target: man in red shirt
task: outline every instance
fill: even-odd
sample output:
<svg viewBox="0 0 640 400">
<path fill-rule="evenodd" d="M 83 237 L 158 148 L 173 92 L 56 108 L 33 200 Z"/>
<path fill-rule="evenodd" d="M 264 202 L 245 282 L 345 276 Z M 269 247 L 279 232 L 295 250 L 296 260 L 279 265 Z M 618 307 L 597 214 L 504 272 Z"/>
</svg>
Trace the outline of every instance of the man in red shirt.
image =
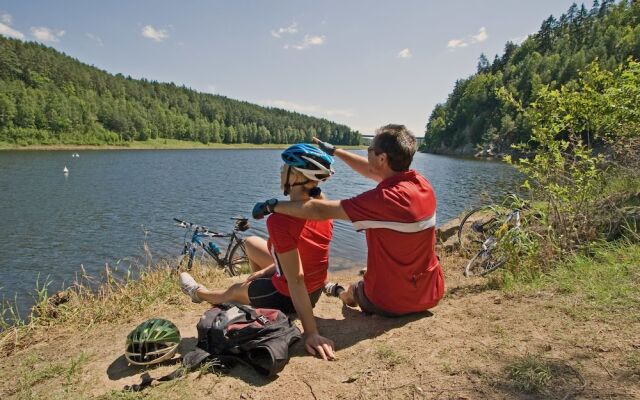
<svg viewBox="0 0 640 400">
<path fill-rule="evenodd" d="M 274 199 L 255 205 L 254 217 L 259 218 L 272 212 L 313 220 L 336 219 L 350 220 L 356 230 L 365 230 L 368 249 L 367 270 L 362 280 L 350 285 L 345 289 L 338 284 L 328 283 L 325 287 L 325 293 L 338 297 L 346 304 L 352 307 L 359 306 L 362 311 L 387 316 L 396 316 L 424 311 L 437 305 L 444 293 L 444 277 L 435 249 L 435 231 L 436 199 L 430 183 L 415 171 L 409 168 L 416 150 L 416 138 L 402 125 L 388 125 L 378 129 L 370 147 L 366 158 L 314 139 L 321 149 L 331 155 L 337 156 L 358 173 L 379 183 L 375 188 L 350 199 L 338 201 L 319 200 L 279 202 Z"/>
</svg>

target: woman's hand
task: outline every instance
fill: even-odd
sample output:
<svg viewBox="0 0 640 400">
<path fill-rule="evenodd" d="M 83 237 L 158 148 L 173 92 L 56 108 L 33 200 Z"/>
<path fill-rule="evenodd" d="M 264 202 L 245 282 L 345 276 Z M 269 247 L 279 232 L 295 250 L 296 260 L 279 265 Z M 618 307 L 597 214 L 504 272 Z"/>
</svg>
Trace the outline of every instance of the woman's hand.
<svg viewBox="0 0 640 400">
<path fill-rule="evenodd" d="M 335 356 L 334 351 L 335 345 L 333 341 L 329 339 L 324 337 L 317 333 L 309 335 L 305 333 L 305 347 L 308 352 L 313 355 L 319 356 L 324 360 L 334 360 Z"/>
</svg>

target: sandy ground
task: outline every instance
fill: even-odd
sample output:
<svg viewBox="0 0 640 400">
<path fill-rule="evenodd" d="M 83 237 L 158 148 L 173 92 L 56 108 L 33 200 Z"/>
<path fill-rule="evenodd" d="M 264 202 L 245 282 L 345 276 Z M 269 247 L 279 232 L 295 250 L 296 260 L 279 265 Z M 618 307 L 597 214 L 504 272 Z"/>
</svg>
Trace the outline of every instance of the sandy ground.
<svg viewBox="0 0 640 400">
<path fill-rule="evenodd" d="M 300 342 L 291 348 L 291 360 L 279 377 L 269 380 L 244 367 L 235 367 L 226 375 L 194 372 L 183 379 L 147 389 L 142 396 L 150 398 L 283 399 L 407 399 L 582 398 L 640 398 L 640 324 L 638 316 L 629 314 L 601 316 L 580 312 L 570 295 L 545 292 L 516 296 L 489 289 L 485 278 L 465 279 L 461 273 L 463 260 L 445 254 L 442 258 L 447 284 L 447 294 L 438 307 L 423 315 L 392 319 L 366 315 L 345 307 L 335 298 L 322 297 L 315 310 L 321 333 L 336 342 L 338 360 L 326 362 L 306 354 Z M 0 360 L 0 398 L 124 398 L 138 396 L 119 392 L 123 386 L 139 382 L 142 369 L 127 365 L 123 355 L 125 337 L 140 321 L 153 316 L 168 318 L 178 326 L 183 338 L 179 352 L 183 354 L 194 348 L 196 340 L 196 324 L 207 305 L 190 303 L 186 300 L 117 325 L 107 324 L 92 326 L 81 332 L 57 327 L 40 336 L 40 342 Z M 515 383 L 509 368 L 527 357 L 543 362 L 550 367 L 548 384 L 542 392 L 528 393 Z M 332 274 L 331 279 L 346 282 L 357 279 L 357 270 Z M 156 378 L 175 369 L 177 365 L 165 365 L 149 371 Z M 71 362 L 82 359 L 74 370 Z M 51 366 L 64 365 L 60 372 Z"/>
</svg>

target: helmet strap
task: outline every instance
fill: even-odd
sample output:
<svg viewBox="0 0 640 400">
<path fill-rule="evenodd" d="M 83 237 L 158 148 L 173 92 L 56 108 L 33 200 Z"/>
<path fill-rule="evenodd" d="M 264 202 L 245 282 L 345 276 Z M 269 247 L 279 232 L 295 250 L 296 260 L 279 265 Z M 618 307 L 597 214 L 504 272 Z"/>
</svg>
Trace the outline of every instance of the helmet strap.
<svg viewBox="0 0 640 400">
<path fill-rule="evenodd" d="M 285 181 L 284 186 L 284 193 L 283 191 L 284 196 L 288 196 L 290 191 L 289 179 L 291 170 L 291 166 L 287 165 L 287 172 Z"/>
<path fill-rule="evenodd" d="M 289 183 L 289 180 L 292 167 L 288 165 L 287 166 L 287 175 L 285 180 L 284 189 L 284 195 L 287 196 L 290 194 L 290 188 L 296 186 L 305 185 L 310 182 L 310 180 L 308 179 L 304 180 L 306 181 L 299 182 L 292 184 Z"/>
</svg>

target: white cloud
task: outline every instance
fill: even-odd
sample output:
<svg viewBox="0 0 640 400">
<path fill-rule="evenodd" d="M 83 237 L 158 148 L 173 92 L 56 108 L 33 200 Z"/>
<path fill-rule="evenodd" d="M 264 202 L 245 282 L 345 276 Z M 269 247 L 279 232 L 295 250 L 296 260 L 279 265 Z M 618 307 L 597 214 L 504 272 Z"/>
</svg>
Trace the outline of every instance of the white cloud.
<svg viewBox="0 0 640 400">
<path fill-rule="evenodd" d="M 481 27 L 477 35 L 473 35 L 472 38 L 472 43 L 482 42 L 486 40 L 488 36 L 487 32 L 485 27 Z"/>
<path fill-rule="evenodd" d="M 297 23 L 293 22 L 290 26 L 271 31 L 272 36 L 277 38 L 281 38 L 282 34 L 290 34 L 297 33 L 298 29 L 297 28 Z"/>
<path fill-rule="evenodd" d="M 56 32 L 46 27 L 31 27 L 31 32 L 34 37 L 38 40 L 44 42 L 58 42 L 60 37 L 64 36 L 65 32 L 66 31 L 62 30 Z"/>
<path fill-rule="evenodd" d="M 8 25 L 4 23 L 0 22 L 0 34 L 6 36 L 19 39 L 24 39 L 24 34 L 12 28 Z"/>
<path fill-rule="evenodd" d="M 284 48 L 287 49 L 292 48 L 296 50 L 303 50 L 308 48 L 312 46 L 318 46 L 324 44 L 327 38 L 323 35 L 305 35 L 302 43 L 291 45 L 285 45 Z"/>
<path fill-rule="evenodd" d="M 485 27 L 481 27 L 476 35 L 471 35 L 464 39 L 452 39 L 448 41 L 447 46 L 449 48 L 461 48 L 469 46 L 469 45 L 479 43 L 485 41 L 488 37 L 487 31 Z"/>
<path fill-rule="evenodd" d="M 10 14 L 0 11 L 0 34 L 5 36 L 20 39 L 24 39 L 24 34 L 16 30 L 11 27 L 12 21 L 12 17 Z"/>
<path fill-rule="evenodd" d="M 86 36 L 93 41 L 97 43 L 97 45 L 101 47 L 103 46 L 103 42 L 101 38 L 98 36 L 91 33 L 86 33 Z"/>
<path fill-rule="evenodd" d="M 406 48 L 402 50 L 397 54 L 397 57 L 402 58 L 410 58 L 413 56 L 409 48 Z"/>
<path fill-rule="evenodd" d="M 537 34 L 537 31 L 536 31 L 529 34 L 524 34 L 526 35 L 516 37 L 509 39 L 509 41 L 515 44 L 521 45 L 529 36 Z"/>
<path fill-rule="evenodd" d="M 6 13 L 0 11 L 0 22 L 7 25 L 11 25 L 12 23 L 12 17 L 10 14 Z"/>
<path fill-rule="evenodd" d="M 169 37 L 167 30 L 163 29 L 157 29 L 150 25 L 147 25 L 143 27 L 142 32 L 142 36 L 151 39 L 155 41 L 160 42 L 164 40 Z"/>
<path fill-rule="evenodd" d="M 330 117 L 353 117 L 354 113 L 350 110 L 332 109 L 327 109 L 314 105 L 305 105 L 284 100 L 268 99 L 259 102 L 266 106 L 280 108 L 307 114 L 312 114 Z"/>
<path fill-rule="evenodd" d="M 457 39 L 453 39 L 448 41 L 447 47 L 452 48 L 464 47 L 468 46 L 468 42 L 463 41 L 465 40 Z"/>
</svg>

